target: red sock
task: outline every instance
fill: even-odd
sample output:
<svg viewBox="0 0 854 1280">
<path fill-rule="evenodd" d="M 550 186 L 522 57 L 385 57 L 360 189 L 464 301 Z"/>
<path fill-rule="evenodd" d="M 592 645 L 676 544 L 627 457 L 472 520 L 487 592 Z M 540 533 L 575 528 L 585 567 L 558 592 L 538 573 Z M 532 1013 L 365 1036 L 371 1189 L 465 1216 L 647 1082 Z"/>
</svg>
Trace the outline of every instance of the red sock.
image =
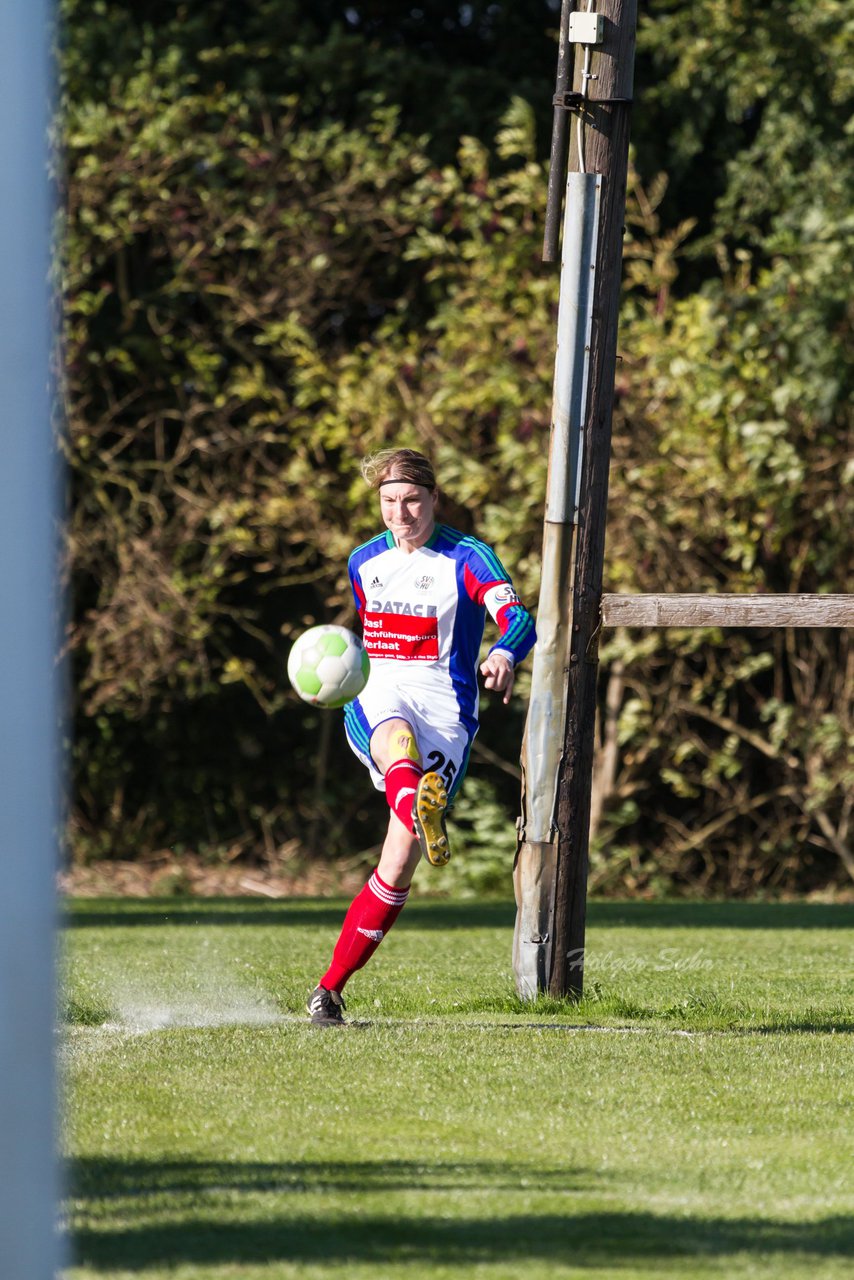
<svg viewBox="0 0 854 1280">
<path fill-rule="evenodd" d="M 348 909 L 333 955 L 332 964 L 319 982 L 325 989 L 340 992 L 350 977 L 367 962 L 395 921 L 406 902 L 409 892 L 409 886 L 403 889 L 387 886 L 375 871 Z"/>
<path fill-rule="evenodd" d="M 407 757 L 394 762 L 388 768 L 385 774 L 385 789 L 387 801 L 391 809 L 408 830 L 412 830 L 412 810 L 418 783 L 424 772 L 421 766 Z"/>
</svg>

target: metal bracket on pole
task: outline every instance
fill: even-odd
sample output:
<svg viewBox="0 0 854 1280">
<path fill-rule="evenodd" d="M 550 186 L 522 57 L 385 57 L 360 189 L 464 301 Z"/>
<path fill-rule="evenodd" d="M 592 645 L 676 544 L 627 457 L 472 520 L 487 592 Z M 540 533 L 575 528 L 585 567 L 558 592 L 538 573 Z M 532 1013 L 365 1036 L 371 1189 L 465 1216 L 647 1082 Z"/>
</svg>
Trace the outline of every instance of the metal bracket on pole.
<svg viewBox="0 0 854 1280">
<path fill-rule="evenodd" d="M 554 107 L 569 111 L 579 110 L 583 107 L 593 107 L 603 105 L 629 105 L 633 103 L 633 99 L 629 97 L 598 97 L 594 98 L 576 91 L 557 92 L 553 97 L 552 102 Z"/>
</svg>

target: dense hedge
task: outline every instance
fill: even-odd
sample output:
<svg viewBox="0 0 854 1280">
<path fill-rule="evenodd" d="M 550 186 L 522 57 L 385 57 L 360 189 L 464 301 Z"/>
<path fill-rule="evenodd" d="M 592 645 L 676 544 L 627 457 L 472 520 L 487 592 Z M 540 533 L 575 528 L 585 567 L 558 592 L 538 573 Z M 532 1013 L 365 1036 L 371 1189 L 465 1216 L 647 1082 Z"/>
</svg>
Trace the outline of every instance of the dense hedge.
<svg viewBox="0 0 854 1280">
<path fill-rule="evenodd" d="M 288 692 L 283 674 L 289 639 L 312 620 L 353 621 L 344 568 L 347 550 L 377 527 L 357 471 L 361 454 L 387 442 L 411 443 L 434 454 L 446 493 L 445 518 L 492 541 L 529 600 L 536 602 L 553 356 L 556 278 L 539 263 L 556 4 L 423 5 L 402 17 L 386 3 L 338 6 L 266 0 L 248 7 L 65 1 L 61 117 L 65 404 L 75 707 L 73 857 L 144 857 L 165 848 L 279 863 L 319 854 L 348 859 L 377 843 L 382 807 L 344 746 L 338 718 L 308 710 Z M 656 0 L 642 18 L 606 575 L 609 590 L 851 590 L 851 261 L 851 29 L 837 0 L 774 2 L 760 12 L 714 1 Z M 854 655 L 846 632 L 616 633 L 602 652 L 602 717 L 593 880 L 601 889 L 809 890 L 854 877 L 851 841 Z M 512 846 L 521 704 L 508 715 L 490 705 L 459 821 L 468 856 L 449 884 L 504 882 Z"/>
</svg>

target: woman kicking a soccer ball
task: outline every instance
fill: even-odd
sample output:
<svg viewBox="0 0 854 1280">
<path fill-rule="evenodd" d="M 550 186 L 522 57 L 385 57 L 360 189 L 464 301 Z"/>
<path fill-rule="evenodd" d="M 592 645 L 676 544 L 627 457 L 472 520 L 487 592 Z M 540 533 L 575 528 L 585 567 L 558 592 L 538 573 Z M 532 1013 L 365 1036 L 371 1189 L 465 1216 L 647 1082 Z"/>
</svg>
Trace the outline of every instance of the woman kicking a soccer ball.
<svg viewBox="0 0 854 1280">
<path fill-rule="evenodd" d="M 477 665 L 487 610 L 499 626 L 499 639 L 480 666 L 486 688 L 502 693 L 505 705 L 510 701 L 516 667 L 535 642 L 534 624 L 497 557 L 487 545 L 435 521 L 438 492 L 431 462 L 419 452 L 402 449 L 382 452 L 366 459 L 361 469 L 368 484 L 377 491 L 386 531 L 354 550 L 347 566 L 372 668 L 364 692 L 345 708 L 345 728 L 350 746 L 368 768 L 376 788 L 384 791 L 391 813 L 378 867 L 349 907 L 330 965 L 307 1002 L 313 1024 L 343 1024 L 341 991 L 351 976 L 367 962 L 402 910 L 421 855 L 435 868 L 447 864 L 450 854 L 444 815 L 463 779 L 477 725 Z"/>
</svg>

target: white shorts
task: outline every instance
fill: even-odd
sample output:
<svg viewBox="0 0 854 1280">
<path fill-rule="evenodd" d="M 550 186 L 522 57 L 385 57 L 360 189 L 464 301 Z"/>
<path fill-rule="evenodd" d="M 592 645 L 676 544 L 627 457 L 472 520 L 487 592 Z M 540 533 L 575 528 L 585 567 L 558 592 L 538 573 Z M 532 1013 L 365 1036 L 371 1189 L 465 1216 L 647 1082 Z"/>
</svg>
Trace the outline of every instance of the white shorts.
<svg viewBox="0 0 854 1280">
<path fill-rule="evenodd" d="M 398 718 L 407 722 L 413 730 L 425 771 L 437 771 L 445 780 L 450 798 L 454 797 L 464 778 L 477 725 L 473 723 L 468 726 L 460 722 L 459 718 L 449 719 L 437 714 L 435 705 L 429 706 L 426 696 L 412 690 L 390 690 L 379 687 L 373 692 L 369 684 L 361 695 L 345 707 L 345 730 L 350 747 L 369 770 L 374 786 L 379 790 L 385 790 L 384 778 L 370 754 L 370 740 L 376 729 L 387 720 Z"/>
</svg>

